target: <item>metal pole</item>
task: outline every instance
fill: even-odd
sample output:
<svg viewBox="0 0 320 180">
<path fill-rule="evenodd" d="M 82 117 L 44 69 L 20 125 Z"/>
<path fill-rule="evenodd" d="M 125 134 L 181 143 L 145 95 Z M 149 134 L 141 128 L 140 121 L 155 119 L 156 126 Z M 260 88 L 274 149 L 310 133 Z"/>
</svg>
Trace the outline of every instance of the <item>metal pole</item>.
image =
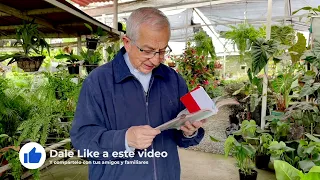
<svg viewBox="0 0 320 180">
<path fill-rule="evenodd" d="M 263 86 L 262 101 L 261 119 L 261 129 L 264 129 L 265 123 L 266 112 L 267 106 L 267 97 L 268 79 L 268 63 L 264 68 Z M 271 31 L 271 27 L 272 9 L 272 0 L 268 0 L 268 14 L 267 18 L 266 35 L 266 40 L 270 40 Z"/>
<path fill-rule="evenodd" d="M 223 77 L 226 78 L 226 52 L 224 52 L 224 60 L 223 64 L 224 62 L 223 67 Z"/>
<path fill-rule="evenodd" d="M 80 55 L 82 49 L 81 44 L 81 36 L 80 36 L 78 37 L 77 38 L 77 55 Z M 79 69 L 79 77 L 82 77 L 82 74 L 83 64 L 80 64 Z"/>
</svg>

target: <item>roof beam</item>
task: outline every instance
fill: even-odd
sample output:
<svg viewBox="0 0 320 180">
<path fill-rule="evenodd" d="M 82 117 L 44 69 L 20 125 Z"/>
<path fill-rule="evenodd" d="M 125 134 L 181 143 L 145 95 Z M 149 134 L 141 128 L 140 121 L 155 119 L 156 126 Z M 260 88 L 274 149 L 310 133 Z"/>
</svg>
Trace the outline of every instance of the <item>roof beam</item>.
<svg viewBox="0 0 320 180">
<path fill-rule="evenodd" d="M 75 33 L 69 33 L 71 34 L 65 33 L 44 33 L 42 36 L 45 38 L 72 38 L 80 36 L 79 34 Z M 16 39 L 16 35 L 14 34 L 10 35 L 6 35 L 8 36 L 2 35 L 0 35 L 0 39 Z"/>
<path fill-rule="evenodd" d="M 58 28 L 69 27 L 73 27 L 84 26 L 84 23 L 72 23 L 68 24 L 61 24 L 55 27 Z M 0 26 L 0 30 L 14 30 L 23 26 L 24 25 L 12 25 L 8 26 Z M 37 27 L 40 28 L 44 26 L 40 25 Z"/>
<path fill-rule="evenodd" d="M 164 11 L 166 10 L 170 10 L 188 8 L 193 8 L 206 6 L 215 5 L 221 4 L 239 2 L 243 0 L 221 0 L 211 1 L 213 0 L 207 1 L 209 0 L 203 1 L 192 1 L 188 0 L 181 2 L 181 0 L 166 0 L 160 3 L 160 1 L 153 0 L 153 1 L 134 2 L 136 3 L 134 4 L 130 3 L 124 4 L 120 4 L 118 8 L 118 13 L 123 13 L 132 12 L 132 11 L 141 7 L 146 7 L 146 6 L 150 7 L 154 7 L 160 9 Z M 112 7 L 113 9 L 112 5 L 106 5 L 108 6 L 103 6 L 96 8 L 84 10 L 83 11 L 93 17 L 103 15 L 101 14 L 111 15 L 113 12 Z"/>
<path fill-rule="evenodd" d="M 32 15 L 38 15 L 45 14 L 56 13 L 63 12 L 65 11 L 59 8 L 47 8 L 45 9 L 37 9 L 26 11 L 20 11 L 22 12 L 26 15 L 28 16 L 29 14 L 29 16 Z M 0 17 L 8 16 L 12 16 L 9 14 L 0 12 Z"/>
<path fill-rule="evenodd" d="M 34 22 L 40 25 L 42 25 L 51 29 L 57 30 L 56 26 L 55 28 L 52 24 L 51 24 L 47 22 L 46 21 L 39 18 L 33 17 L 28 16 L 25 12 L 19 10 L 6 5 L 0 3 L 0 7 L 1 11 L 12 16 L 14 16 L 21 19 L 28 21 L 32 21 L 34 18 Z M 58 30 L 58 31 L 62 31 L 60 30 Z"/>
</svg>

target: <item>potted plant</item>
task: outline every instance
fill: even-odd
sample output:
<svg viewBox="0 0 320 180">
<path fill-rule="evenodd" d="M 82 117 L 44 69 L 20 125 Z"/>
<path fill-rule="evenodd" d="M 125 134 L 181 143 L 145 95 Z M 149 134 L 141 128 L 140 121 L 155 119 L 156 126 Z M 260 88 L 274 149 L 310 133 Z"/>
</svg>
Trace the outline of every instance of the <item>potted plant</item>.
<svg viewBox="0 0 320 180">
<path fill-rule="evenodd" d="M 81 56 L 82 56 L 84 60 L 84 64 L 86 68 L 88 74 L 94 69 L 99 66 L 99 63 L 103 60 L 102 55 L 99 50 L 94 51 L 87 49 L 89 50 L 82 50 L 81 52 Z"/>
<path fill-rule="evenodd" d="M 54 57 L 57 59 L 67 59 L 67 63 L 68 62 L 72 63 L 67 65 L 69 73 L 70 74 L 79 74 L 79 68 L 80 64 L 76 62 L 78 62 L 83 59 L 81 56 L 74 54 L 72 48 L 68 47 L 67 47 L 62 50 L 66 53 L 64 53 L 60 54 Z"/>
<path fill-rule="evenodd" d="M 49 45 L 41 35 L 37 28 L 38 28 L 38 25 L 33 23 L 33 21 L 29 23 L 23 23 L 23 26 L 17 28 L 16 33 L 16 38 L 17 42 L 14 45 L 16 46 L 21 45 L 23 52 L 19 52 L 12 54 L 8 54 L 1 56 L 0 57 L 0 62 L 5 60 L 10 59 L 8 65 L 17 62 L 18 67 L 22 69 L 26 72 L 31 72 L 38 71 L 45 57 L 42 54 L 45 47 L 49 53 Z M 38 56 L 32 56 L 35 52 Z"/>
<path fill-rule="evenodd" d="M 86 38 L 86 47 L 89 49 L 96 50 L 99 39 L 103 36 L 105 36 L 108 34 L 100 27 L 98 27 L 96 32 L 94 32 L 93 27 L 86 23 L 83 24 L 91 31 L 91 36 L 90 38 Z"/>
<path fill-rule="evenodd" d="M 271 135 L 267 133 L 262 133 L 259 138 L 260 140 L 260 142 L 257 148 L 255 159 L 255 163 L 257 168 L 260 169 L 267 169 L 270 159 L 270 154 L 268 149 L 270 144 L 271 143 L 273 139 Z"/>
<path fill-rule="evenodd" d="M 253 161 L 255 156 L 255 148 L 251 145 L 244 142 L 240 143 L 232 136 L 229 136 L 226 140 L 224 146 L 224 150 L 226 158 L 230 154 L 235 158 L 237 163 L 237 167 L 239 168 L 239 172 L 240 180 L 256 180 L 257 178 L 257 172 L 258 171 L 254 170 L 254 165 Z"/>
</svg>

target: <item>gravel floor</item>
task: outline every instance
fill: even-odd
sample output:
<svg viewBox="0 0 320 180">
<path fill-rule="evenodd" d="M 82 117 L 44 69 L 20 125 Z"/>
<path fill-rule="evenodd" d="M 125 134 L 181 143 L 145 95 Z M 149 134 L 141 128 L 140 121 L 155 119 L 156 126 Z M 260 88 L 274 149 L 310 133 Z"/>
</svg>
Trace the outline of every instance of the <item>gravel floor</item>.
<svg viewBox="0 0 320 180">
<path fill-rule="evenodd" d="M 212 118 L 208 120 L 208 121 L 204 126 L 205 131 L 205 135 L 203 139 L 200 143 L 199 145 L 187 148 L 190 149 L 205 152 L 211 152 L 217 154 L 224 154 L 223 145 L 224 147 L 224 142 L 226 139 L 225 130 L 229 125 L 229 118 L 230 110 L 228 107 L 224 107 L 219 110 L 219 113 Z M 221 142 L 214 142 L 210 140 L 210 136 L 214 137 L 217 139 L 221 140 Z"/>
</svg>

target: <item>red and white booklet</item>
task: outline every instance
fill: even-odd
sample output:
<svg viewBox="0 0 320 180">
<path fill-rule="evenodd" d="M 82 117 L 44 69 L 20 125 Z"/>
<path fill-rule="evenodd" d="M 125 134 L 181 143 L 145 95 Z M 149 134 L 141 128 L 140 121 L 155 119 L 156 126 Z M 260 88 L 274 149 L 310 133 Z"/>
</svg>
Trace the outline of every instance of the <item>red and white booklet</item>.
<svg viewBox="0 0 320 180">
<path fill-rule="evenodd" d="M 209 96 L 203 88 L 203 87 L 199 86 L 185 95 L 180 99 L 183 104 L 185 105 L 186 109 L 180 112 L 177 116 L 177 117 L 155 128 L 163 131 L 169 129 L 176 129 L 180 130 L 181 125 L 182 126 L 188 121 L 191 123 L 205 119 L 206 119 L 218 113 L 219 108 L 225 105 L 230 105 L 239 104 L 237 101 L 231 98 L 227 98 L 219 97 L 212 99 Z"/>
</svg>

